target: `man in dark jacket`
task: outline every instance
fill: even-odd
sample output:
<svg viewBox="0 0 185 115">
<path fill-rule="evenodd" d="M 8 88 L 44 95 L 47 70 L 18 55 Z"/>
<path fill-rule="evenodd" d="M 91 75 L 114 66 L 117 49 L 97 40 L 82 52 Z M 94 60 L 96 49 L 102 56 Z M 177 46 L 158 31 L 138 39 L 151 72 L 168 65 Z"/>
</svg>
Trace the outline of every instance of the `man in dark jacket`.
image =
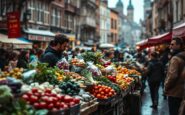
<svg viewBox="0 0 185 115">
<path fill-rule="evenodd" d="M 185 65 L 185 63 L 183 59 L 184 56 L 185 58 L 185 51 L 183 50 L 184 44 L 182 39 L 180 38 L 174 38 L 171 42 L 170 46 L 170 50 L 172 54 L 172 57 L 169 64 L 167 74 L 165 81 L 165 93 L 168 97 L 168 101 L 169 111 L 170 115 L 178 115 L 178 111 L 180 106 L 180 104 L 183 98 L 184 89 L 184 83 L 185 77 L 183 73 L 183 69 Z"/>
<path fill-rule="evenodd" d="M 41 57 L 40 61 L 43 63 L 48 63 L 50 67 L 52 67 L 56 66 L 56 64 L 62 57 L 62 53 L 66 48 L 68 45 L 69 40 L 66 36 L 59 34 L 60 35 L 56 35 L 54 39 L 55 40 L 52 40 L 44 53 Z"/>
<path fill-rule="evenodd" d="M 162 63 L 158 60 L 158 54 L 156 52 L 152 52 L 154 53 L 151 53 L 151 59 L 148 64 L 147 71 L 148 80 L 150 91 L 152 101 L 152 105 L 150 106 L 154 109 L 157 109 L 158 103 L 158 94 L 159 96 L 158 92 L 160 85 L 163 75 L 164 70 L 163 69 Z"/>
</svg>

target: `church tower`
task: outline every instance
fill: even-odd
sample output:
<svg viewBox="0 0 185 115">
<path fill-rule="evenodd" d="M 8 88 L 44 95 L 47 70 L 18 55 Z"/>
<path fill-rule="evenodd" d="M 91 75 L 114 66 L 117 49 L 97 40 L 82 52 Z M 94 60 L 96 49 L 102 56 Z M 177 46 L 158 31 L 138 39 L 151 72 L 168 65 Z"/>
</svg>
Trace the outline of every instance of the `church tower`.
<svg viewBox="0 0 185 115">
<path fill-rule="evenodd" d="M 127 14 L 128 20 L 133 22 L 134 20 L 134 8 L 132 4 L 132 0 L 130 0 L 129 3 L 128 7 L 127 8 Z"/>
<path fill-rule="evenodd" d="M 124 6 L 122 1 L 120 0 L 119 0 L 116 5 L 116 9 L 119 13 L 119 15 L 123 15 L 124 13 L 123 9 L 124 11 Z"/>
</svg>

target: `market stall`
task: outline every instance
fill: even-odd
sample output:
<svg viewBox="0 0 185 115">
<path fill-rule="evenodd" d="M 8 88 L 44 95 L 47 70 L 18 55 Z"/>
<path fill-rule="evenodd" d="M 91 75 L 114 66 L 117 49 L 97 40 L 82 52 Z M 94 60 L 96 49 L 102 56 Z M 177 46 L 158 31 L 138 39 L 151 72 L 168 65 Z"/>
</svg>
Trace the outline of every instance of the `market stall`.
<svg viewBox="0 0 185 115">
<path fill-rule="evenodd" d="M 141 74 L 131 67 L 128 68 L 122 65 L 113 63 L 103 58 L 103 54 L 100 52 L 85 52 L 82 56 L 82 58 L 74 58 L 68 61 L 63 59 L 57 63 L 56 67 L 52 68 L 47 66 L 47 64 L 39 63 L 35 67 L 31 66 L 28 70 L 21 68 L 16 68 L 10 71 L 5 71 L 0 74 L 0 89 L 3 93 L 0 97 L 0 111 L 5 114 L 8 113 L 16 114 L 20 112 L 25 113 L 34 113 L 54 115 L 75 115 L 82 114 L 80 115 L 97 114 L 97 115 L 104 114 L 120 115 L 122 114 L 131 113 L 130 108 L 135 104 L 129 105 L 134 100 L 128 97 L 134 94 L 139 87 L 136 84 L 139 82 Z M 15 106 L 15 102 L 18 106 Z"/>
<path fill-rule="evenodd" d="M 156 45 L 168 42 L 170 42 L 172 38 L 172 33 L 170 32 L 169 32 L 156 36 L 152 37 L 148 39 L 148 45 L 149 43 L 152 47 L 152 45 Z"/>
<path fill-rule="evenodd" d="M 148 39 L 144 40 L 141 41 L 136 43 L 137 49 L 141 50 L 147 48 L 148 46 Z"/>
<path fill-rule="evenodd" d="M 23 49 L 21 48 L 31 49 L 32 47 L 32 43 L 31 42 L 27 42 L 16 38 L 8 38 L 8 36 L 1 34 L 0 35 L 0 41 L 1 47 L 5 47 L 6 49 L 10 47 L 10 48 L 17 49 Z"/>
</svg>

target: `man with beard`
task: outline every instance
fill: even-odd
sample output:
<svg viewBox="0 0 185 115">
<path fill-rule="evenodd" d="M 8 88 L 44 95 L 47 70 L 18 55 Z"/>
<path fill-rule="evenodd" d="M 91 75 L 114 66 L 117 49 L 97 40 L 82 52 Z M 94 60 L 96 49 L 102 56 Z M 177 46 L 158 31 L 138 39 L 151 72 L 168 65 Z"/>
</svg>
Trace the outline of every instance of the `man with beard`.
<svg viewBox="0 0 185 115">
<path fill-rule="evenodd" d="M 56 64 L 62 57 L 62 53 L 66 48 L 68 45 L 69 40 L 66 36 L 59 34 L 55 36 L 54 40 L 52 40 L 44 53 L 41 57 L 40 61 L 43 63 L 48 63 L 50 67 L 52 67 L 56 66 Z"/>
<path fill-rule="evenodd" d="M 170 50 L 172 54 L 172 57 L 170 61 L 169 65 L 165 82 L 165 93 L 168 97 L 168 99 L 169 111 L 170 115 L 178 115 L 178 111 L 180 106 L 181 101 L 182 101 L 184 90 L 184 84 L 185 76 L 183 74 L 183 69 L 185 65 L 184 59 L 185 57 L 185 51 L 183 49 L 184 46 L 183 41 L 181 38 L 174 38 L 171 42 L 170 46 Z"/>
</svg>

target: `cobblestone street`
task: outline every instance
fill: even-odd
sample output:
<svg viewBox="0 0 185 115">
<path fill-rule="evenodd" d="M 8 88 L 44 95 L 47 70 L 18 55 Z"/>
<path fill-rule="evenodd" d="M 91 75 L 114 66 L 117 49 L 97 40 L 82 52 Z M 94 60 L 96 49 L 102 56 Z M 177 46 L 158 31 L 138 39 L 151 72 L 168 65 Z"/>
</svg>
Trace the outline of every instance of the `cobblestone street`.
<svg viewBox="0 0 185 115">
<path fill-rule="evenodd" d="M 143 95 L 142 100 L 142 115 L 169 115 L 167 101 L 166 99 L 165 101 L 162 95 L 162 89 L 160 86 L 159 93 L 159 101 L 158 110 L 154 110 L 150 107 L 152 104 L 150 96 L 150 94 L 148 86 L 147 86 Z"/>
</svg>

